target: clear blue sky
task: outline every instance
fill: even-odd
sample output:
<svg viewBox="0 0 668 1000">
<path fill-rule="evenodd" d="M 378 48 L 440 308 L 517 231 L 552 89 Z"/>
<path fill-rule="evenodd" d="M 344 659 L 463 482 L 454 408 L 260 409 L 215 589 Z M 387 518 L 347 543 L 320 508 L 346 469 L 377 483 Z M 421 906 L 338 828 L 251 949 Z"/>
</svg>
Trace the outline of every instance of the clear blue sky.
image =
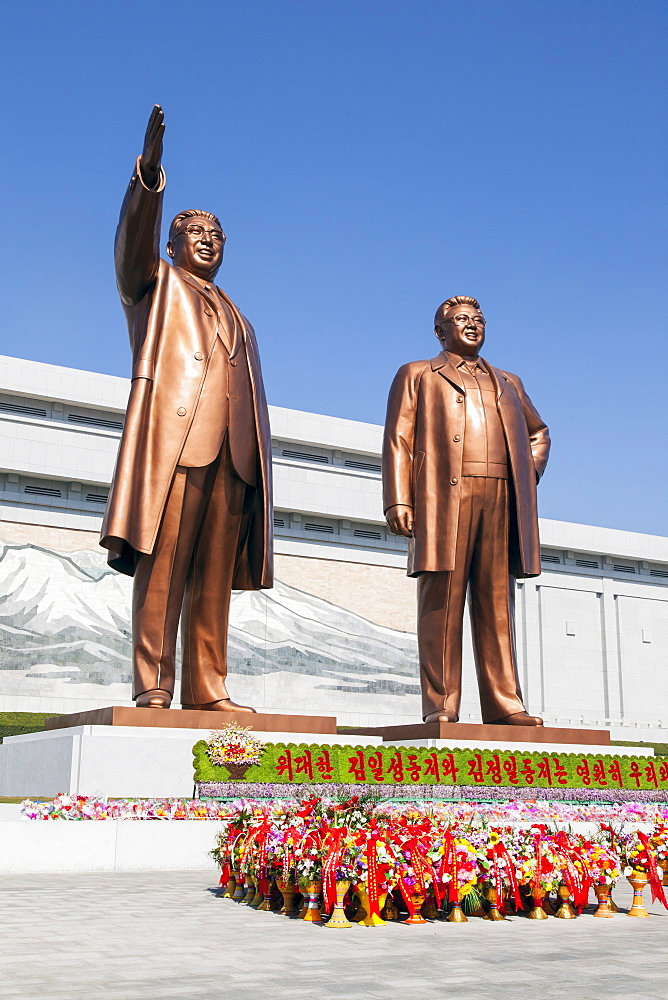
<svg viewBox="0 0 668 1000">
<path fill-rule="evenodd" d="M 253 321 L 259 337 L 270 403 L 381 423 L 390 380 L 401 363 L 438 353 L 431 322 L 436 305 L 453 293 L 478 296 L 488 319 L 486 358 L 519 374 L 553 432 L 553 455 L 539 494 L 542 516 L 665 534 L 668 493 L 666 474 L 667 375 L 666 322 L 666 5 L 654 0 L 403 0 L 246 0 L 83 3 L 22 1 L 0 5 L 2 109 L 1 353 L 127 376 L 130 352 L 113 278 L 112 247 L 117 215 L 153 102 L 165 108 L 166 219 L 188 206 L 219 213 L 229 237 L 219 282 Z"/>
</svg>

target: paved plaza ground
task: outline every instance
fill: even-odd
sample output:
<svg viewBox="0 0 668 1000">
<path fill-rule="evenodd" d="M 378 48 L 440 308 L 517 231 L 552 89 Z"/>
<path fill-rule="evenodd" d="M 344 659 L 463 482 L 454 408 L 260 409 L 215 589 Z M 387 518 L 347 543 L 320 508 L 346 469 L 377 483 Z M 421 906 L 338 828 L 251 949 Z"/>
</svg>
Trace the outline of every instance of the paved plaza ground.
<svg viewBox="0 0 668 1000">
<path fill-rule="evenodd" d="M 414 928 L 400 924 L 335 931 L 251 909 L 219 898 L 215 876 L 209 871 L 171 873 L 1 876 L 2 915 L 0 926 L 0 997 L 4 1000 L 35 998 L 62 1000 L 213 1000 L 218 998 L 296 1000 L 424 1000 L 430 996 L 468 1000 L 561 1000 L 565 997 L 593 1000 L 665 1000 L 668 996 L 668 913 L 652 905 L 653 920 L 632 920 L 621 913 L 611 920 L 596 920 L 586 913 L 575 921 L 530 921 L 519 916 L 499 924 L 473 918 L 463 926 L 439 922 Z M 625 883 L 615 892 L 619 906 L 629 906 L 630 894 Z"/>
</svg>

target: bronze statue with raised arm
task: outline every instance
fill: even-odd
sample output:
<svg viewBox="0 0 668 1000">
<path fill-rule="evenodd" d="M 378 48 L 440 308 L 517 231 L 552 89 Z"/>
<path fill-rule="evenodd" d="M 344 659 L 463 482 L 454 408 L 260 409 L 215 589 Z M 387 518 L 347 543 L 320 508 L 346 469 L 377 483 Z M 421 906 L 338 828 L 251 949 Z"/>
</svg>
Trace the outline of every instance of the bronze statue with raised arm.
<svg viewBox="0 0 668 1000">
<path fill-rule="evenodd" d="M 132 353 L 132 381 L 126 419 L 101 536 L 111 567 L 133 577 L 133 697 L 138 707 L 169 708 L 174 694 L 177 629 L 181 620 L 182 654 L 181 700 L 183 707 L 223 711 L 254 711 L 232 702 L 226 689 L 228 616 L 232 589 L 255 590 L 273 586 L 272 488 L 270 430 L 256 338 L 252 326 L 214 281 L 222 261 L 226 238 L 218 218 L 210 212 L 192 209 L 179 213 L 170 224 L 167 252 L 173 265 L 160 258 L 160 235 L 165 174 L 161 165 L 164 124 L 163 110 L 156 104 L 149 119 L 143 147 L 122 206 L 114 247 L 117 283 L 128 326 Z"/>
<path fill-rule="evenodd" d="M 532 577 L 541 573 L 536 488 L 546 466 L 550 444 L 548 430 L 525 391 L 519 376 L 492 366 L 478 355 L 485 339 L 485 321 L 478 302 L 470 296 L 456 296 L 445 301 L 435 313 L 435 332 L 443 350 L 433 359 L 404 364 L 395 377 L 389 396 L 383 451 L 383 486 L 385 515 L 391 532 L 409 536 L 408 574 L 418 578 L 418 640 L 424 721 L 458 722 L 461 694 L 463 616 L 467 591 L 483 723 L 542 726 L 542 720 L 526 713 L 519 684 L 514 629 L 514 579 Z"/>
</svg>

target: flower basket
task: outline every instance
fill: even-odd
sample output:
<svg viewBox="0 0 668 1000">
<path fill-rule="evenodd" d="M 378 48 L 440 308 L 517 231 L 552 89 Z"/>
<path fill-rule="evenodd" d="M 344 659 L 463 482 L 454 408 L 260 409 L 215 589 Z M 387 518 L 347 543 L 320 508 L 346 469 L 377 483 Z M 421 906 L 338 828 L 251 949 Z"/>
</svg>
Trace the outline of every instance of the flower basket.
<svg viewBox="0 0 668 1000">
<path fill-rule="evenodd" d="M 251 764 L 244 763 L 235 763 L 226 761 L 224 765 L 228 770 L 231 780 L 242 780 Z"/>
</svg>

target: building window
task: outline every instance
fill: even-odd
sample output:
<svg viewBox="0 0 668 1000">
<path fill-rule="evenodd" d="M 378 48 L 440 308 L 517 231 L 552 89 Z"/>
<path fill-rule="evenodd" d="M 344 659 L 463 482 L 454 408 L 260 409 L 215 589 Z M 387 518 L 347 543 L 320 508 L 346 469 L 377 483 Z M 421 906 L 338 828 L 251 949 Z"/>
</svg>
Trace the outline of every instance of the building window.
<svg viewBox="0 0 668 1000">
<path fill-rule="evenodd" d="M 382 467 L 378 464 L 356 460 L 345 459 L 344 466 L 348 468 L 364 471 L 380 473 Z"/>
<path fill-rule="evenodd" d="M 636 571 L 634 567 L 629 565 L 621 564 L 614 564 L 613 567 L 614 571 L 618 572 L 627 573 L 635 573 Z"/>
<path fill-rule="evenodd" d="M 41 418 L 46 418 L 47 414 L 46 409 L 18 404 L 9 403 L 0 401 L 0 411 L 12 413 L 19 415 L 24 415 Z"/>
<path fill-rule="evenodd" d="M 557 564 L 561 562 L 559 555 L 548 553 L 541 553 L 541 561 L 547 563 L 555 563 Z"/>
<path fill-rule="evenodd" d="M 334 530 L 333 526 L 310 522 L 305 522 L 304 526 L 305 530 L 320 533 L 329 534 L 333 534 Z"/>
<path fill-rule="evenodd" d="M 24 488 L 24 492 L 31 495 L 44 496 L 58 498 L 62 496 L 62 491 L 58 489 L 40 486 L 26 485 Z"/>
<path fill-rule="evenodd" d="M 325 455 L 313 454 L 287 449 L 282 449 L 282 456 L 288 458 L 319 463 L 322 464 L 329 464 L 329 458 Z"/>
<path fill-rule="evenodd" d="M 122 421 L 69 413 L 67 418 L 69 422 L 78 423 L 83 425 L 107 429 L 123 430 L 123 423 Z"/>
<path fill-rule="evenodd" d="M 370 539 L 380 540 L 382 539 L 382 535 L 380 531 L 376 531 L 364 529 L 354 529 L 353 534 L 354 537 Z"/>
<path fill-rule="evenodd" d="M 587 568 L 598 569 L 599 565 L 597 561 L 586 559 L 576 559 L 576 566 L 581 567 Z"/>
</svg>

